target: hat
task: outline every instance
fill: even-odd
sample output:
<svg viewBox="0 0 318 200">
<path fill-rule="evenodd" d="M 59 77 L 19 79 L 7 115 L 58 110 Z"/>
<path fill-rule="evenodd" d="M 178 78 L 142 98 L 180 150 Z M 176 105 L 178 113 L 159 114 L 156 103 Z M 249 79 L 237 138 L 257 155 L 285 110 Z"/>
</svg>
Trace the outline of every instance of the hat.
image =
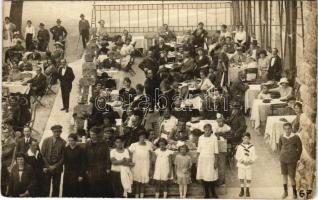
<svg viewBox="0 0 318 200">
<path fill-rule="evenodd" d="M 253 40 L 252 43 L 252 44 L 257 45 L 258 43 L 258 41 L 257 40 Z"/>
<path fill-rule="evenodd" d="M 39 26 L 44 26 L 44 24 L 42 23 L 40 23 Z"/>
<path fill-rule="evenodd" d="M 57 130 L 62 130 L 63 127 L 60 125 L 53 125 L 51 128 L 52 131 Z"/>
<path fill-rule="evenodd" d="M 279 84 L 280 85 L 283 83 L 287 83 L 288 84 L 289 83 L 287 78 L 285 77 L 284 77 L 280 79 Z"/>
<path fill-rule="evenodd" d="M 84 14 L 81 14 L 80 17 L 85 17 Z"/>
<path fill-rule="evenodd" d="M 60 42 L 55 42 L 54 44 L 55 46 L 59 46 L 63 47 L 64 45 Z"/>
<path fill-rule="evenodd" d="M 22 43 L 22 40 L 19 38 L 17 38 L 16 41 L 18 43 Z"/>
<path fill-rule="evenodd" d="M 105 23 L 105 21 L 101 19 L 102 20 L 98 21 L 99 25 L 102 21 L 103 22 Z"/>
<path fill-rule="evenodd" d="M 62 21 L 59 19 L 58 18 L 56 22 L 59 23 Z"/>
<path fill-rule="evenodd" d="M 235 48 L 237 49 L 235 50 L 241 50 L 242 52 L 243 48 L 244 47 L 239 46 Z"/>
<path fill-rule="evenodd" d="M 263 86 L 268 86 L 272 85 L 272 82 L 268 81 L 267 82 L 260 84 Z"/>
</svg>

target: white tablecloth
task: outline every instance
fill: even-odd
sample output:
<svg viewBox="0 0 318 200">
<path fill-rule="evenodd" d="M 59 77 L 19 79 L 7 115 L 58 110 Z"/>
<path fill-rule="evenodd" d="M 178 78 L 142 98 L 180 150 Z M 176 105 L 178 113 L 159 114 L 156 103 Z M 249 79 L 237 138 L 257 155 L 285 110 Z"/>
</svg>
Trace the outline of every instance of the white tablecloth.
<svg viewBox="0 0 318 200">
<path fill-rule="evenodd" d="M 254 121 L 254 128 L 256 129 L 260 127 L 261 122 L 262 122 L 266 121 L 267 117 L 271 111 L 270 110 L 270 106 L 273 104 L 282 104 L 286 102 L 283 102 L 278 99 L 274 99 L 269 103 L 263 103 L 263 100 L 259 99 L 255 99 L 253 102 L 251 113 L 251 118 L 249 119 Z"/>
<path fill-rule="evenodd" d="M 197 109 L 200 110 L 202 109 L 202 101 L 203 101 L 200 96 L 198 96 L 196 97 L 191 99 L 187 99 L 183 101 L 182 100 L 181 107 L 182 108 L 184 108 L 187 102 L 191 102 L 193 105 L 193 109 Z"/>
<path fill-rule="evenodd" d="M 23 86 L 22 81 L 17 81 L 15 82 L 2 82 L 2 87 L 5 87 L 9 89 L 9 93 L 15 93 L 28 94 L 30 89 L 30 84 L 24 85 Z"/>
<path fill-rule="evenodd" d="M 238 79 L 238 74 L 240 71 L 244 71 L 247 67 L 248 66 L 243 64 L 242 66 L 231 65 L 229 68 L 228 76 L 229 82 L 233 82 Z"/>
<path fill-rule="evenodd" d="M 289 122 L 291 123 L 296 117 L 296 115 L 289 115 L 287 116 L 269 116 L 267 119 L 265 133 L 264 138 L 267 144 L 269 144 L 272 150 L 275 151 L 277 150 L 277 144 L 279 143 L 279 139 L 282 134 L 284 133 L 283 126 L 283 124 L 286 122 L 279 120 L 283 118 L 285 119 Z"/>
<path fill-rule="evenodd" d="M 248 109 L 252 107 L 252 102 L 253 104 L 254 99 L 256 99 L 261 89 L 261 85 L 249 85 L 249 89 L 245 92 L 245 111 L 246 113 Z"/>
<path fill-rule="evenodd" d="M 146 48 L 146 41 L 144 36 L 133 36 L 132 39 L 135 43 L 136 42 L 135 48 Z"/>
</svg>

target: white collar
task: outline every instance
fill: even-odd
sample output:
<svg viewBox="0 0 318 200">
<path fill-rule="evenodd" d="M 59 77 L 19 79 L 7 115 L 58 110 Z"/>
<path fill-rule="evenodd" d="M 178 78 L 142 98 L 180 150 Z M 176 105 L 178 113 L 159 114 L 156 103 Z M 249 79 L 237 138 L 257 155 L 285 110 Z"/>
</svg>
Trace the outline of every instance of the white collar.
<svg viewBox="0 0 318 200">
<path fill-rule="evenodd" d="M 283 135 L 283 137 L 287 138 L 288 139 L 296 135 L 295 134 L 295 133 L 292 132 L 288 137 L 285 132 Z"/>
<path fill-rule="evenodd" d="M 34 156 L 36 159 L 38 157 L 39 151 L 37 150 L 35 154 L 31 151 L 31 150 L 30 148 L 27 152 L 27 155 L 30 156 Z"/>
</svg>

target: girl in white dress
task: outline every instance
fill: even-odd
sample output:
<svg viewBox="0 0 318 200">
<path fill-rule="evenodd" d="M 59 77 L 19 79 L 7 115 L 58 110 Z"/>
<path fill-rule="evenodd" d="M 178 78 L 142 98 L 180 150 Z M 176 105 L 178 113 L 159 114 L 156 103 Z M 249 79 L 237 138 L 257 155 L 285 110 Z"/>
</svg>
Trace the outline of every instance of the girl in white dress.
<svg viewBox="0 0 318 200">
<path fill-rule="evenodd" d="M 142 131 L 139 135 L 139 141 L 130 145 L 129 149 L 130 153 L 131 151 L 133 163 L 136 165 L 132 168 L 133 176 L 135 193 L 135 197 L 138 198 L 143 198 L 144 196 L 144 190 L 145 184 L 149 182 L 150 163 L 152 152 L 152 143 L 148 141 L 146 141 L 146 133 Z"/>
<path fill-rule="evenodd" d="M 158 142 L 159 148 L 154 151 L 155 157 L 156 155 L 154 174 L 154 180 L 156 181 L 155 190 L 155 198 L 159 198 L 161 186 L 163 189 L 163 198 L 167 198 L 168 182 L 168 181 L 172 176 L 172 157 L 173 151 L 169 150 L 166 148 L 167 144 L 167 140 L 163 138 L 160 138 Z"/>
<path fill-rule="evenodd" d="M 205 198 L 210 198 L 210 191 L 212 195 L 212 198 L 217 198 L 217 196 L 215 190 L 215 182 L 218 178 L 218 169 L 217 171 L 218 163 L 218 146 L 217 137 L 213 134 L 212 133 L 212 125 L 210 124 L 205 124 L 204 127 L 204 133 L 203 135 L 199 137 L 198 146 L 197 152 L 199 153 L 198 157 L 197 166 L 197 173 L 196 178 L 197 180 L 201 180 L 203 184 L 205 192 Z"/>
</svg>

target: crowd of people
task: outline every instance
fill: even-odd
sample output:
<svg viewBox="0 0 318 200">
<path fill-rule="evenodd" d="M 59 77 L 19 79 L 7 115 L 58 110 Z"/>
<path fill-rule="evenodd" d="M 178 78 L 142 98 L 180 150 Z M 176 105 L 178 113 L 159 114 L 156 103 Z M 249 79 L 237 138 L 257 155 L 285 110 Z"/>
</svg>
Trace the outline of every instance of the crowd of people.
<svg viewBox="0 0 318 200">
<path fill-rule="evenodd" d="M 122 35 L 109 36 L 104 20 L 99 20 L 100 28 L 92 29 L 83 14 L 79 23 L 79 32 L 82 38 L 86 62 L 96 65 L 96 70 L 105 70 L 96 80 L 92 87 L 92 97 L 88 100 L 93 110 L 87 113 L 73 112 L 73 118 L 77 122 L 76 131 L 68 135 L 67 142 L 60 137 L 64 127 L 57 125 L 51 126 L 52 136 L 44 139 L 40 149 L 38 140 L 32 138 L 32 130 L 28 125 L 28 119 L 22 111 L 29 111 L 20 104 L 21 94 L 13 94 L 8 103 L 12 114 L 3 120 L 2 163 L 2 191 L 4 195 L 15 197 L 48 197 L 52 180 L 52 196 L 56 197 L 60 195 L 61 176 L 63 178 L 62 197 L 130 197 L 143 198 L 145 194 L 145 186 L 152 183 L 155 187 L 154 197 L 159 198 L 162 192 L 164 199 L 168 196 L 168 185 L 174 180 L 179 186 L 180 198 L 186 198 L 189 185 L 201 181 L 205 198 L 218 198 L 215 189 L 219 184 L 218 167 L 226 167 L 219 164 L 219 143 L 226 141 L 228 155 L 236 159 L 241 190 L 239 196 L 250 197 L 250 186 L 252 179 L 252 166 L 256 159 L 256 147 L 250 142 L 251 134 L 247 132 L 247 125 L 244 110 L 244 96 L 249 87 L 245 71 L 239 72 L 234 82 L 229 79 L 229 68 L 233 65 L 249 64 L 257 66 L 256 80 L 260 81 L 262 89 L 257 98 L 267 101 L 276 97 L 283 101 L 288 102 L 288 106 L 279 111 L 284 115 L 291 112 L 298 116 L 293 122 L 284 124 L 284 130 L 279 143 L 281 168 L 284 181 L 284 189 L 283 198 L 288 197 L 287 182 L 289 176 L 293 189 L 293 197 L 297 198 L 295 179 L 296 165 L 302 151 L 301 141 L 297 135 L 302 106 L 301 102 L 296 102 L 294 91 L 289 82 L 283 75 L 282 64 L 277 48 L 273 48 L 270 53 L 266 50 L 259 47 L 257 40 L 246 32 L 243 25 L 239 25 L 237 32 L 229 32 L 225 24 L 211 36 L 200 21 L 195 31 L 185 31 L 181 42 L 177 43 L 177 35 L 165 23 L 157 35 L 155 45 L 150 47 L 138 66 L 144 74 L 145 80 L 134 87 L 130 78 L 125 76 L 121 89 L 106 70 L 132 71 L 133 59 L 138 53 L 132 35 L 125 29 Z M 48 78 L 53 85 L 59 79 L 63 101 L 63 110 L 69 113 L 69 96 L 75 76 L 71 68 L 66 65 L 65 52 L 67 32 L 58 18 L 57 24 L 48 31 L 42 22 L 37 36 L 31 21 L 28 19 L 24 34 L 24 43 L 14 31 L 14 24 L 6 17 L 5 26 L 8 39 L 15 44 L 7 49 L 3 71 L 4 78 L 13 81 L 19 72 L 33 70 L 29 60 L 43 60 L 43 55 L 39 52 L 44 52 L 45 62 L 44 69 L 37 67 L 37 76 L 26 83 L 31 83 L 31 92 L 26 97 L 43 95 Z M 110 92 L 118 89 L 122 113 L 117 112 L 115 108 L 108 103 Z M 55 48 L 51 53 L 47 48 L 50 41 L 50 32 L 53 36 Z M 191 99 L 198 98 L 202 105 L 198 108 Z M 206 120 L 216 121 L 215 125 L 211 123 L 204 123 L 201 128 L 199 123 Z M 85 104 L 83 95 L 78 105 Z M 122 125 L 118 127 L 117 122 L 119 118 Z"/>
</svg>

